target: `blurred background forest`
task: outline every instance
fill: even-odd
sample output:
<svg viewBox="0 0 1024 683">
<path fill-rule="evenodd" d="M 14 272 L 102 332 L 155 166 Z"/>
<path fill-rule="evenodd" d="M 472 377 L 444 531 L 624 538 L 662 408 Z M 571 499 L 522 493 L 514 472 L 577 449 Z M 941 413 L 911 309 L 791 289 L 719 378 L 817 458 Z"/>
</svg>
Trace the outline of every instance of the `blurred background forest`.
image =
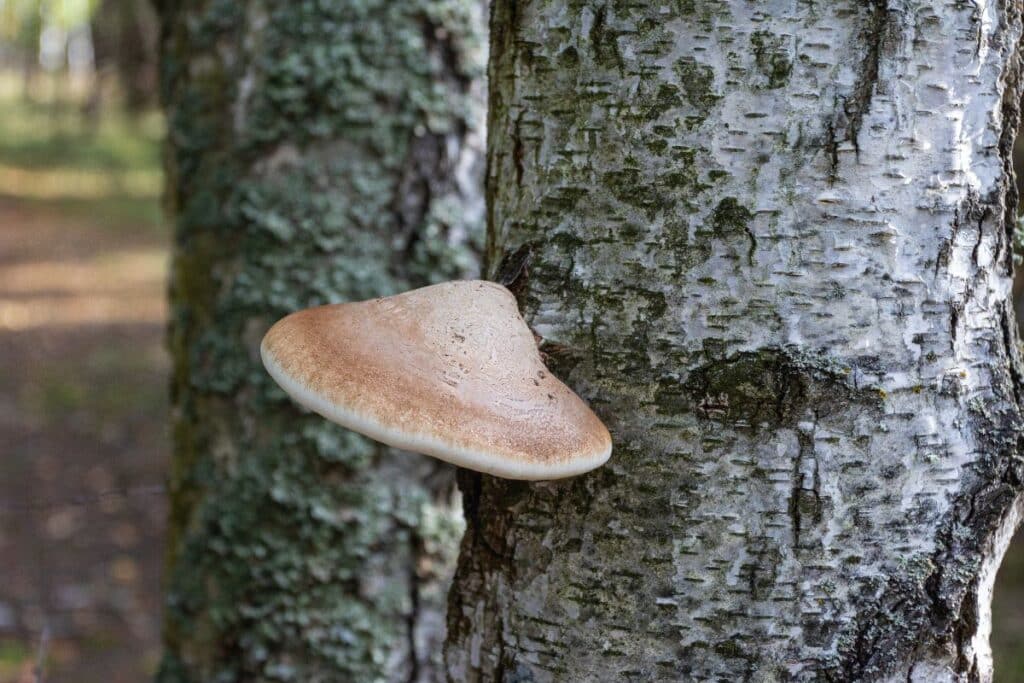
<svg viewBox="0 0 1024 683">
<path fill-rule="evenodd" d="M 109 682 L 143 681 L 150 677 L 159 655 L 160 593 L 165 502 L 162 491 L 168 456 L 166 355 L 163 346 L 169 229 L 160 209 L 162 120 L 158 111 L 156 57 L 158 28 L 152 7 L 140 0 L 0 0 L 0 682 L 32 681 L 38 665 L 48 681 Z"/>
<path fill-rule="evenodd" d="M 158 109 L 157 44 L 159 30 L 153 10 L 145 0 L 0 0 L 0 683 L 35 681 L 40 670 L 50 682 L 117 683 L 150 679 L 159 658 L 160 588 L 166 506 L 163 483 L 168 464 L 167 375 L 169 365 L 164 348 L 165 290 L 171 230 L 160 209 L 162 120 Z M 993 637 L 997 682 L 1024 682 L 1024 539 L 1018 538 L 1001 570 L 995 595 Z"/>
</svg>

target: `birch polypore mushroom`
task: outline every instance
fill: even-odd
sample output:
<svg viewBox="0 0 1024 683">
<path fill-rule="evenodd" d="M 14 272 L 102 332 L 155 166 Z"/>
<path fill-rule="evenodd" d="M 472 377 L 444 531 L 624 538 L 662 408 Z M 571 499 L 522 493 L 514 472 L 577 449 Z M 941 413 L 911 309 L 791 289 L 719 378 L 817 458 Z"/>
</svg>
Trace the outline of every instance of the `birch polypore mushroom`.
<svg viewBox="0 0 1024 683">
<path fill-rule="evenodd" d="M 520 315 L 513 295 L 501 285 L 484 281 L 457 281 L 426 287 L 390 297 L 362 302 L 322 306 L 294 313 L 277 322 L 262 339 L 261 354 L 268 373 L 298 403 L 332 421 L 394 447 L 429 455 L 470 469 L 512 479 L 541 480 L 573 476 L 601 466 L 611 454 L 611 438 L 605 426 L 577 395 L 551 374 L 543 364 L 532 333 Z"/>
</svg>

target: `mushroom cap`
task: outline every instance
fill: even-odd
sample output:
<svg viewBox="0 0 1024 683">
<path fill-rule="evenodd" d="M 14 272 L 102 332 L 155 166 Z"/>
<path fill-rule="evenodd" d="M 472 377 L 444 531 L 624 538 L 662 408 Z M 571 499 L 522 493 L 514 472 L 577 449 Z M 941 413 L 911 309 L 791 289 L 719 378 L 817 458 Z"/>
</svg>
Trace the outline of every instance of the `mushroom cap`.
<svg viewBox="0 0 1024 683">
<path fill-rule="evenodd" d="M 277 322 L 262 339 L 261 354 L 266 370 L 295 401 L 332 421 L 394 447 L 425 454 L 471 469 L 511 479 L 542 480 L 573 476 L 601 466 L 611 454 L 611 437 L 601 421 L 576 394 L 551 374 L 542 362 L 533 334 L 520 315 L 515 298 L 506 288 L 488 281 L 454 281 L 364 302 L 321 306 L 294 313 Z"/>
</svg>

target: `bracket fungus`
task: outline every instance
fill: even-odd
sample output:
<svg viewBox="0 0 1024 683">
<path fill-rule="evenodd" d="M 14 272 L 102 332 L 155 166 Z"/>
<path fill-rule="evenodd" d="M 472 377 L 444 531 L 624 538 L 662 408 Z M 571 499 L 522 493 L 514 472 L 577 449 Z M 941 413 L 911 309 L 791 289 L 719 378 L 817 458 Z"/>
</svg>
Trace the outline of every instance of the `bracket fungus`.
<svg viewBox="0 0 1024 683">
<path fill-rule="evenodd" d="M 515 297 L 501 285 L 485 281 L 457 281 L 430 286 L 389 297 L 362 302 L 321 306 L 294 313 L 277 322 L 262 339 L 261 354 L 268 373 L 296 402 L 334 422 L 397 448 L 426 454 L 466 468 L 511 479 L 542 480 L 574 476 L 603 465 L 611 454 L 611 438 L 605 426 L 580 398 L 545 368 L 531 331 L 519 313 Z"/>
</svg>

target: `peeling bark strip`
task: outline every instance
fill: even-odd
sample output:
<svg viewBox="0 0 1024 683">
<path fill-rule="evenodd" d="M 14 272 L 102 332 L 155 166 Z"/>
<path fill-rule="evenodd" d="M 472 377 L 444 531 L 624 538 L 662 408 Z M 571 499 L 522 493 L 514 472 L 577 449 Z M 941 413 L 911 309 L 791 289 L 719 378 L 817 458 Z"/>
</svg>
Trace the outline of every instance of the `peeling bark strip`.
<svg viewBox="0 0 1024 683">
<path fill-rule="evenodd" d="M 496 0 L 493 12 L 488 180 L 490 273 L 529 244 L 528 276 L 519 278 L 519 299 L 555 371 L 587 399 L 612 429 L 616 447 L 608 467 L 566 483 L 528 485 L 463 474 L 468 529 L 450 602 L 446 666 L 451 681 L 988 681 L 987 611 L 993 576 L 1015 522 L 1022 488 L 1020 366 L 1009 305 L 1013 197 L 1009 147 L 1018 122 L 1020 4 L 1006 0 L 971 2 L 772 2 Z"/>
<path fill-rule="evenodd" d="M 357 2 L 195 0 L 162 0 L 162 85 L 169 126 L 167 198 L 177 218 L 169 346 L 174 358 L 172 500 L 165 631 L 166 651 L 158 678 L 165 683 L 259 681 L 434 681 L 440 676 L 443 606 L 461 527 L 451 469 L 431 461 L 396 454 L 296 408 L 261 368 L 257 345 L 269 325 L 287 312 L 322 303 L 370 298 L 476 272 L 476 247 L 469 238 L 482 228 L 483 5 L 475 0 L 364 0 Z"/>
</svg>

